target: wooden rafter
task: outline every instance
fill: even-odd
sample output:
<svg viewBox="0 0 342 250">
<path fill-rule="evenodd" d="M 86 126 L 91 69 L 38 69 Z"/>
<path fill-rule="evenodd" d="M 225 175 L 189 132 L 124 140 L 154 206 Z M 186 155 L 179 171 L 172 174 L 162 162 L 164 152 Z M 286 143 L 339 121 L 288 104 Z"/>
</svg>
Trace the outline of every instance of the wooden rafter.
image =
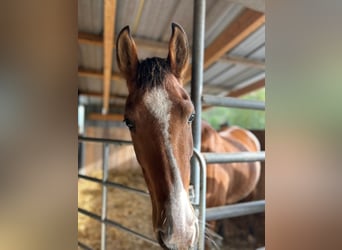
<svg viewBox="0 0 342 250">
<path fill-rule="evenodd" d="M 103 37 L 99 35 L 91 34 L 92 33 L 79 32 L 78 35 L 78 42 L 81 44 L 88 44 L 92 45 L 103 46 Z"/>
<path fill-rule="evenodd" d="M 96 78 L 103 79 L 104 75 L 103 76 L 103 72 L 99 71 L 97 71 L 86 69 L 79 69 L 78 72 L 78 76 L 83 77 L 91 77 Z M 113 72 L 111 74 L 111 80 L 123 80 L 123 78 L 119 73 Z"/>
<path fill-rule="evenodd" d="M 166 56 L 168 52 L 168 43 L 155 41 L 153 40 L 145 39 L 134 37 L 133 36 L 135 43 L 136 43 L 138 48 L 141 48 L 145 50 L 152 50 L 155 52 L 157 51 L 161 53 L 165 53 Z M 89 33 L 79 32 L 78 35 L 78 42 L 81 44 L 88 44 L 98 46 L 102 46 L 104 45 L 103 41 L 103 37 L 100 35 L 91 34 Z M 116 44 L 117 43 L 113 43 L 113 48 L 115 48 Z"/>
<path fill-rule="evenodd" d="M 232 56 L 228 56 L 224 55 L 220 60 L 222 62 L 232 63 L 235 64 L 244 65 L 251 68 L 263 69 L 264 71 L 265 67 L 265 63 L 264 61 L 249 59 L 243 58 L 245 57 Z"/>
<path fill-rule="evenodd" d="M 79 91 L 79 95 L 81 95 L 89 97 L 95 97 L 102 98 L 103 96 L 104 95 L 100 92 L 84 91 Z M 110 98 L 117 99 L 122 99 L 126 100 L 127 96 L 114 94 L 112 94 L 111 93 Z"/>
<path fill-rule="evenodd" d="M 120 114 L 107 114 L 103 115 L 98 113 L 90 113 L 87 117 L 88 120 L 93 120 L 110 121 L 122 121 L 124 120 L 124 116 Z"/>
<path fill-rule="evenodd" d="M 205 49 L 204 56 L 204 69 L 206 69 L 230 50 L 232 49 L 249 36 L 253 32 L 265 23 L 265 14 L 249 9 L 245 9 L 231 24 L 227 26 L 215 40 Z M 184 79 L 184 83 L 190 82 L 191 76 L 191 66 L 187 71 Z"/>
<path fill-rule="evenodd" d="M 159 42 L 147 39 L 134 38 L 138 48 L 145 50 L 150 50 L 154 52 L 159 51 L 157 52 L 163 53 L 167 56 L 168 50 L 168 44 L 163 42 Z M 241 57 L 235 56 L 225 56 L 225 55 L 219 59 L 223 62 L 238 64 L 241 65 L 245 65 L 252 68 L 265 69 L 265 63 L 264 61 L 249 59 Z M 87 33 L 79 32 L 78 35 L 78 42 L 81 44 L 88 44 L 98 46 L 103 46 L 103 36 L 97 35 Z M 111 73 L 114 74 L 119 78 L 117 79 L 122 79 L 118 73 Z M 115 49 L 115 42 L 113 45 Z"/>
<path fill-rule="evenodd" d="M 110 86 L 111 82 L 112 64 L 113 59 L 112 56 L 113 52 L 114 36 L 115 19 L 116 5 L 116 0 L 105 0 L 104 5 L 104 35 L 103 39 L 104 49 L 104 53 L 103 86 L 103 106 L 102 113 L 107 115 L 109 108 Z"/>
<path fill-rule="evenodd" d="M 232 97 L 238 97 L 248 93 L 254 91 L 263 87 L 265 87 L 265 78 L 260 80 L 259 80 L 254 83 L 251 84 L 245 87 L 235 90 L 229 92 L 227 96 Z"/>
</svg>

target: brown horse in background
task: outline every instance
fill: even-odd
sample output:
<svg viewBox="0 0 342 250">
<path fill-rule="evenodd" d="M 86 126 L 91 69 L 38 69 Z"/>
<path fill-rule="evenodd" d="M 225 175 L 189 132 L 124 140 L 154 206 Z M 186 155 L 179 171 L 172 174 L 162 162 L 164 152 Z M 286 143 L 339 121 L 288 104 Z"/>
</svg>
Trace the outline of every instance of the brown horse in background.
<svg viewBox="0 0 342 250">
<path fill-rule="evenodd" d="M 207 164 L 207 190 L 206 197 L 207 207 L 214 207 L 235 203 L 242 200 L 248 196 L 254 191 L 259 179 L 261 169 L 260 162 L 242 162 L 238 163 L 216 164 Z M 260 143 L 254 134 L 249 131 L 236 126 L 228 127 L 218 132 L 211 127 L 208 123 L 202 121 L 201 144 L 201 152 L 214 152 L 218 153 L 233 152 L 255 152 L 260 151 Z M 213 227 L 216 223 L 211 223 Z"/>
</svg>

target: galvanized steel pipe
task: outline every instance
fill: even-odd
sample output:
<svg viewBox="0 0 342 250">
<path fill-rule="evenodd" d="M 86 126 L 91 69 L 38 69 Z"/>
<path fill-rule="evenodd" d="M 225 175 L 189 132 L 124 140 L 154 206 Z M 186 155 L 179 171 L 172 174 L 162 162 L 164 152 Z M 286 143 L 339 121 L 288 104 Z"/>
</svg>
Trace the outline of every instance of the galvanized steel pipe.
<svg viewBox="0 0 342 250">
<path fill-rule="evenodd" d="M 264 161 L 265 159 L 265 154 L 264 150 L 259 152 L 248 152 L 228 153 L 203 153 L 203 157 L 205 158 L 207 164 L 214 163 L 224 163 L 243 162 Z"/>
<path fill-rule="evenodd" d="M 78 208 L 78 212 L 104 224 L 112 226 L 122 231 L 133 234 L 135 236 L 150 243 L 154 245 L 159 246 L 158 242 L 153 239 L 150 238 L 137 232 L 130 229 L 124 226 L 119 223 L 109 219 L 102 220 L 100 216 L 96 214 L 81 208 Z"/>
<path fill-rule="evenodd" d="M 93 177 L 88 176 L 80 174 L 78 174 L 78 178 L 97 183 L 102 184 L 116 188 L 133 193 L 134 193 L 148 197 L 150 197 L 150 194 L 147 192 L 143 190 L 138 189 L 123 185 L 119 183 L 113 182 L 108 181 L 104 182 L 100 179 Z"/>
<path fill-rule="evenodd" d="M 206 104 L 210 105 L 228 107 L 245 109 L 264 110 L 265 110 L 265 102 L 252 100 L 247 100 L 238 98 L 228 97 L 224 97 L 208 95 L 203 95 L 202 98 L 203 103 Z"/>
<path fill-rule="evenodd" d="M 90 137 L 78 136 L 78 141 L 88 142 L 103 143 L 119 145 L 131 145 L 132 143 L 132 141 L 120 140 L 109 139 L 103 138 L 98 138 Z"/>
<path fill-rule="evenodd" d="M 80 135 L 84 135 L 85 131 L 85 106 L 81 104 L 79 104 L 78 107 L 78 134 Z M 83 167 L 84 163 L 84 146 L 83 142 L 79 141 L 78 144 L 78 170 L 81 171 Z"/>
<path fill-rule="evenodd" d="M 235 217 L 252 214 L 264 212 L 265 210 L 265 200 L 259 200 L 261 201 L 256 201 L 240 203 L 231 205 L 217 207 L 209 208 L 206 211 L 206 220 L 208 221 L 212 220 L 216 220 Z"/>
<path fill-rule="evenodd" d="M 78 241 L 78 247 L 79 247 L 86 250 L 92 250 L 92 248 L 88 246 L 83 243 Z"/>
<path fill-rule="evenodd" d="M 198 249 L 204 249 L 205 235 L 205 223 L 206 219 L 205 215 L 206 207 L 206 164 L 204 159 L 202 155 L 198 150 L 194 149 L 194 155 L 197 159 L 199 163 L 200 171 L 200 188 L 199 213 L 198 217 L 199 225 L 199 234 Z"/>
<path fill-rule="evenodd" d="M 203 75 L 204 53 L 204 44 L 205 22 L 205 14 L 206 0 L 195 0 L 194 3 L 193 34 L 193 38 L 192 61 L 192 67 L 191 90 L 191 99 L 194 105 L 196 114 L 196 118 L 192 124 L 193 141 L 195 149 L 200 150 L 201 144 L 201 112 L 202 108 L 201 99 L 203 87 Z M 194 204 L 199 204 L 199 179 L 200 181 L 199 172 L 198 163 L 192 158 L 191 165 L 191 183 L 194 187 L 195 195 Z"/>
</svg>

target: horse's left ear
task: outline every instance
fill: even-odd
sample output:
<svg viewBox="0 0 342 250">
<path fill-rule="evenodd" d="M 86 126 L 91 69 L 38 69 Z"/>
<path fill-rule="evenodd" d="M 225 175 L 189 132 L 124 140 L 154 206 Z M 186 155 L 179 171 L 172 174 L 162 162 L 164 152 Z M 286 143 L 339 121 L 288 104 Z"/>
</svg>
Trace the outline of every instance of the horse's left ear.
<svg viewBox="0 0 342 250">
<path fill-rule="evenodd" d="M 139 64 L 138 59 L 136 46 L 134 41 L 130 33 L 129 26 L 125 26 L 120 32 L 117 39 L 116 48 L 116 53 L 118 66 L 121 72 L 127 80 L 127 86 L 130 93 L 134 88 L 134 81 L 136 76 L 138 64 Z"/>
<path fill-rule="evenodd" d="M 186 70 L 188 66 L 189 58 L 189 50 L 187 37 L 185 32 L 181 26 L 175 23 L 172 23 L 172 34 L 169 43 L 169 52 L 168 57 L 167 59 L 170 65 L 172 73 L 178 78 L 182 78 L 184 73 Z"/>
</svg>

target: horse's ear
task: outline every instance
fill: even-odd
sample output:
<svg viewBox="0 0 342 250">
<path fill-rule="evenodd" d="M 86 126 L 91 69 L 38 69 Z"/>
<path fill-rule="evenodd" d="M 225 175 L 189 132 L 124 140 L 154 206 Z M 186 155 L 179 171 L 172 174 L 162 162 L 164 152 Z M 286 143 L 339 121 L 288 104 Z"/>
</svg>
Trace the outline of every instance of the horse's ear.
<svg viewBox="0 0 342 250">
<path fill-rule="evenodd" d="M 133 86 L 137 71 L 138 63 L 137 51 L 135 43 L 131 36 L 129 26 L 125 26 L 120 32 L 117 39 L 116 48 L 116 53 L 118 66 L 121 72 L 127 80 L 127 86 L 130 92 L 133 90 L 134 86 Z"/>
<path fill-rule="evenodd" d="M 175 23 L 172 23 L 172 34 L 169 43 L 169 48 L 168 61 L 171 67 L 171 70 L 174 75 L 178 78 L 182 78 L 184 73 L 186 70 L 188 66 L 189 58 L 189 50 L 187 37 L 185 32 L 181 26 Z"/>
</svg>

